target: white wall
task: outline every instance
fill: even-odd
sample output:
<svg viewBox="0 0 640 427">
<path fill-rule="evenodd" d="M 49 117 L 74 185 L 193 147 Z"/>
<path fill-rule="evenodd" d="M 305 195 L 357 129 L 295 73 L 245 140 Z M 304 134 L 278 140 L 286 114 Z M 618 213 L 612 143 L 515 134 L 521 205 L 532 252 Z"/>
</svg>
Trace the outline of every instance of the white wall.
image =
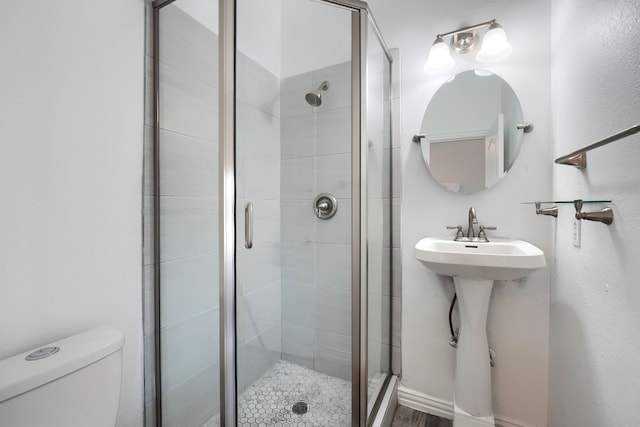
<svg viewBox="0 0 640 427">
<path fill-rule="evenodd" d="M 611 199 L 615 218 L 612 226 L 586 221 L 582 221 L 582 247 L 573 247 L 571 234 L 573 206 L 561 207 L 555 232 L 556 264 L 552 289 L 551 312 L 549 426 L 629 426 L 638 424 L 640 393 L 640 366 L 637 361 L 640 350 L 640 288 L 637 281 L 640 276 L 640 242 L 636 237 L 640 221 L 640 171 L 640 135 L 635 135 L 588 153 L 588 167 L 582 172 L 567 166 L 554 166 L 554 197 L 561 199 Z M 640 122 L 640 79 L 637 72 L 640 59 L 640 3 L 634 0 L 596 1 L 554 0 L 552 10 L 552 108 L 554 128 L 555 156 L 562 155 Z M 584 210 L 599 209 L 605 205 L 597 205 Z"/>
<path fill-rule="evenodd" d="M 282 50 L 281 77 L 288 77 L 310 71 L 351 60 L 351 14 L 345 9 L 311 0 L 282 0 Z"/>
<path fill-rule="evenodd" d="M 476 208 L 480 224 L 499 226 L 494 234 L 526 239 L 545 251 L 549 264 L 552 260 L 551 237 L 552 218 L 536 216 L 532 208 L 519 202 L 546 198 L 551 195 L 552 152 L 549 106 L 549 34 L 550 2 L 515 2 L 509 1 L 437 3 L 414 0 L 403 2 L 402 6 L 383 0 L 370 0 L 369 4 L 390 47 L 399 47 L 402 57 L 402 129 L 401 134 L 403 175 L 402 202 L 402 390 L 422 404 L 434 403 L 432 398 L 452 402 L 455 352 L 448 344 L 447 310 L 454 290 L 451 281 L 433 274 L 413 257 L 413 247 L 422 236 L 447 235 L 446 225 L 465 224 L 470 205 Z M 504 27 L 514 51 L 505 62 L 486 67 L 507 81 L 521 100 L 525 120 L 535 123 L 535 131 L 525 137 L 520 154 L 506 178 L 489 190 L 471 195 L 450 193 L 434 181 L 424 165 L 419 146 L 411 142 L 411 136 L 419 131 L 426 106 L 437 89 L 446 79 L 426 76 L 423 70 L 429 48 L 436 34 L 487 20 L 495 17 Z M 497 352 L 496 367 L 492 371 L 494 412 L 500 416 L 543 427 L 547 419 L 547 370 L 549 319 L 549 267 L 518 283 L 499 282 L 494 286 L 487 328 L 491 347 Z M 477 65 L 459 56 L 455 72 L 473 68 Z"/>
<path fill-rule="evenodd" d="M 118 0 L 102 3 L 71 0 L 54 2 L 5 2 L 0 17 L 0 51 L 3 57 L 0 72 L 0 128 L 3 136 L 0 145 L 0 193 L 2 197 L 0 237 L 0 359 L 99 325 L 111 325 L 125 331 L 123 381 L 118 426 L 137 426 L 142 425 L 141 197 L 143 113 L 144 9 L 142 1 Z"/>
</svg>

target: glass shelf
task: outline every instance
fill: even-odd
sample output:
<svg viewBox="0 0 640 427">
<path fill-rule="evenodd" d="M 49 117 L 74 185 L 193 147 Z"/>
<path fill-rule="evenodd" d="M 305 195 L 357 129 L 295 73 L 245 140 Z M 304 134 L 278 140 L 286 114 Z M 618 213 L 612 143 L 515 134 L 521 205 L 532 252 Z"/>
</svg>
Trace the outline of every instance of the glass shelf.
<svg viewBox="0 0 640 427">
<path fill-rule="evenodd" d="M 521 204 L 534 204 L 538 203 L 543 204 L 574 204 L 575 200 L 562 200 L 564 201 L 545 201 L 525 202 L 521 202 Z M 612 200 L 582 200 L 583 204 L 605 203 L 612 203 Z M 576 199 L 576 200 L 580 200 L 581 199 Z"/>
</svg>

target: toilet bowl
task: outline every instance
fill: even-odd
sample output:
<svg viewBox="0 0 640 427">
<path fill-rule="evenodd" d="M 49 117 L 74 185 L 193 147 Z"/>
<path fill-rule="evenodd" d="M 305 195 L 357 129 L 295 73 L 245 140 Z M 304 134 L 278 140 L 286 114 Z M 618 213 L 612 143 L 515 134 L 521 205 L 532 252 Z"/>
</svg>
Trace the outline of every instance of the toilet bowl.
<svg viewBox="0 0 640 427">
<path fill-rule="evenodd" d="M 102 327 L 75 335 L 0 361 L 0 427 L 32 427 L 37 426 L 58 427 L 114 427 L 116 420 L 119 400 L 122 370 L 122 348 L 124 344 L 124 335 L 120 330 L 110 327 Z"/>
</svg>

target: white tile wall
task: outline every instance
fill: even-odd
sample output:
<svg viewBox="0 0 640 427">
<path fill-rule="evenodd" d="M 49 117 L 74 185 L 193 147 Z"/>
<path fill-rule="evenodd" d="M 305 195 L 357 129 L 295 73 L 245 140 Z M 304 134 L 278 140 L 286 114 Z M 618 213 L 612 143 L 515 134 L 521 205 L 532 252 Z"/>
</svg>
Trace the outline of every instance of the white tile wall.
<svg viewBox="0 0 640 427">
<path fill-rule="evenodd" d="M 237 355 L 239 368 L 237 373 L 239 390 L 244 391 L 254 382 L 258 379 L 274 365 L 277 361 L 281 359 L 281 326 L 279 325 L 268 330 L 262 334 L 247 342 L 240 344 Z"/>
<path fill-rule="evenodd" d="M 159 71 L 161 84 L 160 89 L 159 110 L 161 128 L 181 133 L 209 141 L 217 141 L 218 131 L 218 106 L 217 102 L 218 96 L 217 89 L 206 84 L 199 80 L 192 78 L 165 64 L 160 63 Z"/>
<path fill-rule="evenodd" d="M 294 323 L 290 323 L 283 321 L 282 328 L 282 358 L 305 367 L 314 368 L 314 360 L 315 346 L 314 348 L 315 328 L 304 326 Z"/>
<path fill-rule="evenodd" d="M 160 48 L 160 61 L 174 69 L 181 74 L 198 80 L 211 87 L 218 87 L 218 50 L 217 35 L 204 26 L 194 22 L 193 18 L 176 6 L 161 10 L 160 17 L 160 32 L 159 36 Z"/>
<path fill-rule="evenodd" d="M 283 200 L 281 213 L 282 215 L 282 241 L 307 242 L 316 242 L 316 237 L 317 219 L 313 212 L 312 200 L 297 200 L 293 201 Z"/>
<path fill-rule="evenodd" d="M 351 334 L 346 334 L 336 333 L 324 330 L 317 330 L 316 335 L 314 361 L 314 368 L 318 371 L 340 378 L 351 381 Z"/>
<path fill-rule="evenodd" d="M 160 205 L 161 249 L 160 260 L 153 260 L 153 190 L 152 58 L 146 57 L 145 173 L 144 200 L 145 323 L 145 402 L 147 425 L 154 420 L 155 394 L 153 358 L 154 352 L 152 291 L 154 262 L 161 261 L 161 271 L 163 403 L 163 417 L 169 425 L 199 426 L 219 411 L 218 290 L 218 240 L 217 221 L 218 167 L 217 36 L 175 6 L 169 5 L 161 10 L 160 53 Z"/>
<path fill-rule="evenodd" d="M 391 93 L 391 127 L 392 149 L 392 221 L 392 301 L 392 341 L 391 362 L 392 372 L 397 375 L 401 375 L 401 336 L 402 302 L 401 298 L 402 292 L 402 260 L 400 232 L 401 222 L 400 210 L 403 186 L 402 181 L 402 160 L 400 148 L 402 144 L 401 125 L 401 86 L 400 82 L 401 70 L 401 60 L 399 48 L 391 49 L 391 54 L 393 59 L 391 73 L 392 88 Z"/>
<path fill-rule="evenodd" d="M 281 144 L 282 170 L 281 174 L 283 262 L 283 357 L 298 363 L 312 364 L 315 370 L 349 379 L 351 360 L 351 109 L 351 63 L 344 63 L 282 80 L 282 135 Z M 380 289 L 375 298 L 382 300 L 382 275 L 388 279 L 390 266 L 384 266 L 384 256 L 388 261 L 391 253 L 391 225 L 388 219 L 383 220 L 382 211 L 391 209 L 389 175 L 391 151 L 372 151 L 370 162 L 372 181 L 369 194 L 379 198 L 371 201 L 371 222 L 383 230 L 373 236 L 371 255 L 370 263 L 381 268 L 372 280 L 372 289 Z M 338 212 L 332 219 L 326 221 L 317 219 L 312 210 L 312 199 L 321 192 L 329 192 L 338 198 Z M 309 107 L 304 101 L 304 94 L 320 85 L 325 80 L 330 81 L 330 89 L 322 94 L 322 107 Z M 380 318 L 377 327 L 381 334 L 382 327 Z M 305 346 L 313 344 L 312 352 Z"/>
<path fill-rule="evenodd" d="M 160 191 L 162 196 L 192 196 L 214 198 L 218 196 L 218 175 L 217 171 L 218 157 L 218 144 L 197 139 L 183 134 L 161 129 L 160 136 Z"/>
<path fill-rule="evenodd" d="M 318 112 L 314 115 L 316 118 L 316 155 L 338 154 L 340 153 L 351 154 L 351 148 L 351 107 L 343 107 L 331 110 Z"/>
<path fill-rule="evenodd" d="M 295 284 L 302 284 L 313 285 L 315 276 L 315 251 L 316 243 L 292 241 L 287 241 L 283 239 L 282 250 L 282 278 L 283 282 Z"/>
<path fill-rule="evenodd" d="M 389 285 L 390 276 L 392 267 L 389 261 L 391 258 L 391 248 L 378 246 L 379 247 L 370 247 L 368 253 L 369 272 L 368 279 L 369 292 L 385 296 L 389 296 L 391 292 Z"/>
<path fill-rule="evenodd" d="M 316 193 L 330 193 L 338 199 L 350 199 L 351 195 L 351 153 L 346 154 L 324 155 L 316 157 Z"/>
<path fill-rule="evenodd" d="M 274 117 L 280 117 L 280 81 L 277 77 L 253 60 L 249 58 L 243 53 L 239 52 L 237 56 L 237 80 L 243 84 L 237 85 L 237 102 L 245 104 L 255 106 L 261 111 Z M 275 142 L 279 142 L 279 137 Z"/>
<path fill-rule="evenodd" d="M 266 245 L 259 244 L 259 241 L 250 249 L 244 248 L 244 239 L 238 242 L 238 248 L 236 252 L 237 258 L 237 287 L 241 295 L 245 295 L 260 288 L 281 280 L 281 252 L 279 243 Z"/>
<path fill-rule="evenodd" d="M 255 200 L 279 200 L 280 194 L 280 159 L 272 158 L 253 153 L 248 151 L 244 153 L 244 174 L 243 178 L 244 190 L 244 198 Z"/>
<path fill-rule="evenodd" d="M 163 395 L 177 388 L 187 380 L 218 361 L 219 349 L 218 341 L 219 319 L 219 310 L 215 308 L 197 315 L 183 322 L 168 328 L 163 328 L 161 332 L 162 348 L 161 356 L 163 377 Z"/>
<path fill-rule="evenodd" d="M 281 130 L 282 134 L 281 147 L 281 155 L 283 159 L 306 157 L 314 156 L 315 152 L 315 141 L 316 115 L 310 111 L 302 115 L 290 117 L 283 116 L 281 120 Z"/>
<path fill-rule="evenodd" d="M 283 283 L 282 291 L 282 319 L 284 323 L 312 328 L 316 327 L 317 308 L 316 297 L 316 290 L 314 285 L 305 285 L 290 283 Z"/>
<path fill-rule="evenodd" d="M 334 217 L 329 220 L 319 220 L 314 215 L 312 219 L 316 220 L 316 225 L 317 241 L 320 243 L 330 243 L 346 245 L 351 245 L 351 199 L 337 199 L 338 209 Z"/>
<path fill-rule="evenodd" d="M 316 260 L 315 277 L 315 283 L 321 287 L 328 287 L 339 288 L 347 290 L 351 290 L 351 245 L 346 245 L 319 243 L 316 246 L 316 251 L 315 256 Z"/>
<path fill-rule="evenodd" d="M 275 160 L 280 160 L 280 121 L 279 117 L 263 110 L 260 107 L 238 101 L 236 105 L 236 136 L 237 140 L 242 142 L 239 146 L 242 150 L 256 155 L 260 155 Z"/>
<path fill-rule="evenodd" d="M 193 25 L 193 19 L 177 7 L 163 9 L 160 15 L 160 61 L 183 75 L 190 77 L 214 88 L 218 88 L 218 37 L 209 30 L 201 25 Z"/>
<path fill-rule="evenodd" d="M 302 157 L 298 158 L 282 159 L 282 173 L 281 194 L 282 200 L 313 200 L 317 194 L 315 190 L 315 179 L 316 173 L 315 168 L 316 158 L 312 157 Z"/>
<path fill-rule="evenodd" d="M 280 83 L 281 105 L 280 117 L 284 119 L 301 116 L 309 115 L 313 112 L 312 107 L 306 101 L 304 95 L 313 90 L 320 84 L 313 86 L 312 77 L 312 73 L 308 72 L 283 79 Z"/>
<path fill-rule="evenodd" d="M 316 289 L 316 329 L 343 334 L 348 336 L 351 331 L 351 290 L 317 286 Z"/>
<path fill-rule="evenodd" d="M 238 322 L 238 342 L 246 342 L 260 336 L 271 329 L 280 327 L 282 315 L 281 303 L 282 304 L 281 286 L 280 281 L 261 287 L 238 298 L 237 304 Z"/>
<path fill-rule="evenodd" d="M 161 326 L 166 327 L 178 324 L 192 317 L 196 314 L 204 312 L 218 306 L 218 289 L 214 285 L 218 280 L 218 258 L 217 253 L 180 259 L 161 263 L 161 311 L 162 315 Z"/>
<path fill-rule="evenodd" d="M 312 107 L 315 111 L 320 112 L 332 110 L 338 108 L 347 107 L 351 106 L 352 87 L 351 82 L 351 62 L 346 62 L 312 71 L 312 81 L 311 88 L 316 89 L 324 81 L 330 81 L 330 88 L 322 93 L 322 104 L 318 107 Z"/>
<path fill-rule="evenodd" d="M 368 165 L 368 176 L 375 178 L 368 181 L 368 194 L 370 198 L 391 198 L 391 161 L 390 157 L 392 154 L 392 150 L 370 150 L 369 153 L 367 167 Z"/>
<path fill-rule="evenodd" d="M 160 256 L 161 262 L 165 261 L 214 253 L 218 251 L 217 241 L 218 213 L 217 199 L 209 198 L 177 197 L 161 196 L 160 205 L 160 237 L 162 241 Z"/>
<path fill-rule="evenodd" d="M 188 426 L 198 427 L 219 412 L 219 394 L 218 389 L 220 368 L 218 363 L 214 363 L 189 379 L 177 388 L 164 395 L 162 400 L 163 408 L 163 424 L 174 426 Z"/>
<path fill-rule="evenodd" d="M 237 158 L 236 185 L 238 204 L 236 224 L 237 248 L 236 272 L 237 288 L 238 347 L 237 351 L 239 392 L 243 391 L 272 367 L 281 357 L 282 292 L 281 215 L 281 123 L 280 114 L 281 106 L 280 79 L 242 53 L 237 54 L 236 148 Z M 249 249 L 244 248 L 244 208 L 248 202 L 253 203 L 253 247 Z"/>
</svg>

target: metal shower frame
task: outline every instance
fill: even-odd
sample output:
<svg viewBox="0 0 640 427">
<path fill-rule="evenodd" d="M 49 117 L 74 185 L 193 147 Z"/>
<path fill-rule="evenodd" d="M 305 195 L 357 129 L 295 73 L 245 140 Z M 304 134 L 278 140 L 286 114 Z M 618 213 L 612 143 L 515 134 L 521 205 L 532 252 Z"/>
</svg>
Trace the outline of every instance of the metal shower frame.
<svg viewBox="0 0 640 427">
<path fill-rule="evenodd" d="M 219 170 L 220 240 L 219 304 L 220 310 L 220 421 L 223 426 L 237 426 L 236 294 L 235 247 L 235 108 L 236 0 L 219 0 L 219 118 Z M 352 141 L 352 354 L 352 426 L 366 427 L 367 423 L 367 352 L 368 341 L 367 320 L 367 189 L 366 93 L 361 82 L 366 82 L 366 49 L 369 24 L 391 64 L 392 57 L 367 4 L 358 0 L 319 0 L 351 10 L 352 30 L 352 124 Z M 159 118 L 159 11 L 176 0 L 155 0 L 151 2 L 153 11 L 154 92 L 153 96 L 154 134 L 154 244 L 154 293 L 156 425 L 162 426 L 161 351 L 160 320 L 160 256 Z M 379 405 L 390 378 L 390 372 L 375 404 Z M 389 362 L 391 359 L 391 345 L 389 345 Z"/>
</svg>

